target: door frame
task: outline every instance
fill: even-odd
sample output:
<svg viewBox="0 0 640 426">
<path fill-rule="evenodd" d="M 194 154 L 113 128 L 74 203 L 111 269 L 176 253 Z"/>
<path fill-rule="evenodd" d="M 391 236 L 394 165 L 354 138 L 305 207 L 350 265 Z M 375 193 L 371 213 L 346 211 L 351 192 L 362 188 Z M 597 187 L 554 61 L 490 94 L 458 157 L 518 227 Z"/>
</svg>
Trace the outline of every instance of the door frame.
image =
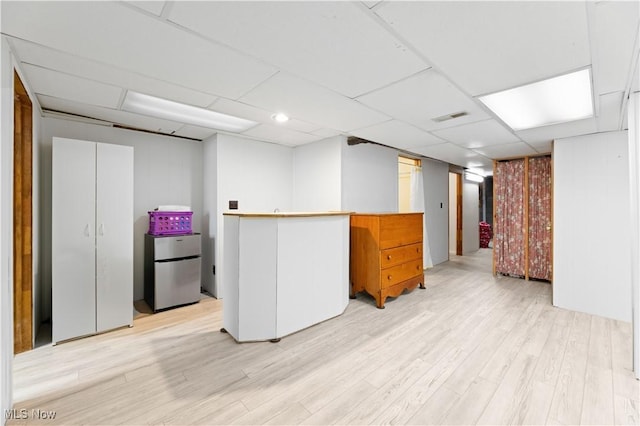
<svg viewBox="0 0 640 426">
<path fill-rule="evenodd" d="M 33 106 L 26 89 L 17 72 L 14 69 L 14 130 L 13 189 L 13 297 L 14 319 L 13 323 L 14 337 L 14 355 L 32 349 L 34 340 L 33 331 L 33 203 L 32 195 L 33 185 Z"/>
<path fill-rule="evenodd" d="M 455 204 L 456 213 L 455 236 L 455 252 L 456 256 L 463 256 L 463 173 L 456 168 L 450 165 L 448 178 L 449 186 L 449 209 Z M 450 211 L 448 212 L 449 222 L 449 233 L 448 240 L 449 248 L 448 253 L 451 253 L 451 234 L 452 230 L 451 215 Z M 451 175 L 455 175 L 455 200 L 451 200 Z"/>
</svg>

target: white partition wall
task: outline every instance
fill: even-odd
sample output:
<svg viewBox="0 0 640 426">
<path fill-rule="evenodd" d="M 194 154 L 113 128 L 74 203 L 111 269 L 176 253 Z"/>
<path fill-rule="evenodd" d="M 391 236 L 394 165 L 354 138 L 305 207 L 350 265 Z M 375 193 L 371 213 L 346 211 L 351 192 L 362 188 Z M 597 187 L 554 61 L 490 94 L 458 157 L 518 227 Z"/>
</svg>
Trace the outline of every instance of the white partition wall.
<svg viewBox="0 0 640 426">
<path fill-rule="evenodd" d="M 479 185 L 476 183 L 463 181 L 463 250 L 463 254 L 467 254 L 475 252 L 480 249 L 479 240 Z"/>
<path fill-rule="evenodd" d="M 448 253 L 448 213 L 449 205 L 448 186 L 449 164 L 438 161 L 426 159 L 422 161 L 422 170 L 424 183 L 425 215 L 425 223 L 429 242 L 432 261 L 434 265 L 447 261 L 449 256 Z"/>
<path fill-rule="evenodd" d="M 293 147 L 293 211 L 336 211 L 341 210 L 341 166 L 342 162 L 341 153 L 344 136 L 338 136 L 316 142 Z"/>
<path fill-rule="evenodd" d="M 365 143 L 356 145 L 347 145 L 345 140 L 342 151 L 342 210 L 372 213 L 397 212 L 398 208 L 398 150 L 378 145 Z"/>
<path fill-rule="evenodd" d="M 12 231 L 12 210 L 13 130 L 13 78 L 10 49 L 5 37 L 0 37 L 0 79 L 1 84 L 0 113 L 3 124 L 0 128 L 0 195 L 1 199 L 0 208 L 0 409 L 3 414 L 12 407 L 12 371 L 13 349 L 13 311 L 12 274 L 11 270 L 13 238 Z M 3 419 L 0 424 L 5 424 Z"/>
<path fill-rule="evenodd" d="M 610 132 L 556 140 L 553 153 L 554 197 L 553 300 L 555 306 L 624 321 L 631 321 L 631 304 L 629 300 L 631 293 L 629 248 L 631 243 L 629 236 L 630 223 L 628 145 L 628 132 Z"/>
<path fill-rule="evenodd" d="M 631 250 L 632 308 L 633 315 L 632 319 L 633 327 L 633 366 L 636 378 L 640 378 L 640 91 L 632 94 L 629 100 L 628 122 L 629 124 L 629 155 L 630 189 L 631 216 L 630 220 Z"/>
</svg>

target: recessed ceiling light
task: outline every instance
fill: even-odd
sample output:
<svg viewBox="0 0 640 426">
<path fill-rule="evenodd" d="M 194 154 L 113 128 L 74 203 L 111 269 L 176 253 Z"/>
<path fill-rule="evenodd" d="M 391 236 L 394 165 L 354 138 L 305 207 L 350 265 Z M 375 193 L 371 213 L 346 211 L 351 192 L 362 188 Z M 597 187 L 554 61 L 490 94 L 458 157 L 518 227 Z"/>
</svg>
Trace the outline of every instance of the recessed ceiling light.
<svg viewBox="0 0 640 426">
<path fill-rule="evenodd" d="M 202 127 L 233 132 L 242 132 L 258 124 L 253 121 L 220 113 L 206 109 L 180 103 L 139 93 L 132 91 L 128 91 L 122 105 L 122 110 L 149 116 Z"/>
<path fill-rule="evenodd" d="M 587 69 L 507 90 L 479 97 L 480 100 L 514 130 L 521 130 L 553 124 L 557 124 L 587 118 L 593 116 L 593 105 L 590 69 Z"/>
<path fill-rule="evenodd" d="M 272 117 L 276 122 L 281 123 L 287 122 L 289 119 L 289 118 L 286 114 L 282 113 L 277 113 L 272 116 Z"/>
</svg>

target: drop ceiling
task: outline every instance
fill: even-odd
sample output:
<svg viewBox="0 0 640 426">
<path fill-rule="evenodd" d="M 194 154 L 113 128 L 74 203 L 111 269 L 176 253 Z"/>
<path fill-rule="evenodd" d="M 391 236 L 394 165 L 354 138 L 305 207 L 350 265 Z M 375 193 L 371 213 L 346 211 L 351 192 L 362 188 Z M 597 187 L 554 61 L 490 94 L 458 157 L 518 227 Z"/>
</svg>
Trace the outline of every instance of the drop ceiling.
<svg viewBox="0 0 640 426">
<path fill-rule="evenodd" d="M 461 1 L 267 2 L 173 2 L 151 1 L 111 2 L 1 1 L 2 34 L 7 38 L 22 74 L 43 110 L 88 117 L 104 125 L 112 124 L 203 140 L 218 131 L 121 111 L 122 100 L 129 90 L 160 97 L 256 121 L 257 125 L 241 134 L 247 137 L 292 147 L 343 133 L 465 167 L 491 169 L 492 159 L 550 152 L 552 139 L 626 128 L 626 95 L 637 89 L 640 7 L 635 1 L 507 2 Z M 588 67 L 592 69 L 595 118 L 515 132 L 478 101 L 476 97 Z M 271 116 L 282 111 L 292 118 L 285 124 L 274 123 Z M 460 117 L 438 122 L 435 118 L 460 113 Z"/>
</svg>

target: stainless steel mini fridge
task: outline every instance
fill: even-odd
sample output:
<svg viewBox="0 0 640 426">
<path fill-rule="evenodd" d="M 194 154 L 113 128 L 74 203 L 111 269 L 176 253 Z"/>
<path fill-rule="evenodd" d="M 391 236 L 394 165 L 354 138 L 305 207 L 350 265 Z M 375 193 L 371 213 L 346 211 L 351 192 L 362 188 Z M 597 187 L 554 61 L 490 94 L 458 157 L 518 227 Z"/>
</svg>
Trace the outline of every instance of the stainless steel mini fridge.
<svg viewBox="0 0 640 426">
<path fill-rule="evenodd" d="M 201 278 L 201 249 L 200 234 L 194 234 L 174 236 L 156 236 L 145 234 L 145 269 L 144 273 L 145 289 L 145 300 L 154 312 L 159 310 L 197 302 L 200 298 Z"/>
</svg>

